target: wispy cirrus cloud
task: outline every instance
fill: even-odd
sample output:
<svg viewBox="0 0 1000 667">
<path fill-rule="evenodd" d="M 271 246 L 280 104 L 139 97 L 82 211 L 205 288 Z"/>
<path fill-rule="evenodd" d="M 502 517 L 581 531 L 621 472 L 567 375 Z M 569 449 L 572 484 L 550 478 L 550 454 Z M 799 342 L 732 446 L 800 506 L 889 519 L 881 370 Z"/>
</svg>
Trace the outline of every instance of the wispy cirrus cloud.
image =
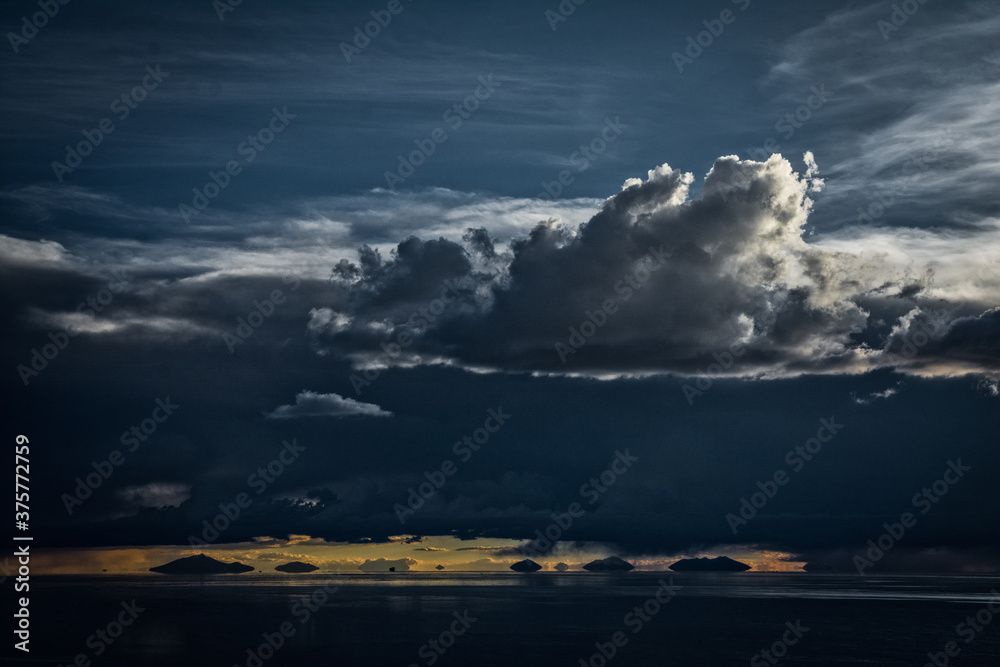
<svg viewBox="0 0 1000 667">
<path fill-rule="evenodd" d="M 1000 138 L 991 129 L 1000 110 L 1000 56 L 995 37 L 1000 28 L 1000 12 L 994 3 L 970 2 L 959 6 L 927 4 L 886 40 L 877 23 L 890 17 L 896 5 L 887 0 L 833 12 L 817 25 L 800 32 L 783 45 L 779 62 L 771 69 L 768 87 L 779 92 L 777 102 L 790 105 L 794 92 L 821 83 L 834 92 L 834 99 L 822 109 L 822 134 L 813 147 L 827 167 L 828 184 L 821 219 L 838 227 L 855 223 L 872 202 L 881 204 L 868 224 L 918 228 L 963 227 L 1000 215 L 1000 203 L 993 194 L 1000 174 Z"/>
</svg>

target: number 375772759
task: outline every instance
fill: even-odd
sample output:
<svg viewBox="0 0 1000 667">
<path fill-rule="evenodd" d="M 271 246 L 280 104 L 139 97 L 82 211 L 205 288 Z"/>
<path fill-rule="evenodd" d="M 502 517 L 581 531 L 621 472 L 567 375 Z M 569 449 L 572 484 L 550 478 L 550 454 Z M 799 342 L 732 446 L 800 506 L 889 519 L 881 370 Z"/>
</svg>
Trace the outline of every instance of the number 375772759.
<svg viewBox="0 0 1000 667">
<path fill-rule="evenodd" d="M 29 512 L 29 439 L 23 435 L 16 435 L 15 462 L 15 522 L 18 528 L 23 531 L 28 530 Z"/>
</svg>

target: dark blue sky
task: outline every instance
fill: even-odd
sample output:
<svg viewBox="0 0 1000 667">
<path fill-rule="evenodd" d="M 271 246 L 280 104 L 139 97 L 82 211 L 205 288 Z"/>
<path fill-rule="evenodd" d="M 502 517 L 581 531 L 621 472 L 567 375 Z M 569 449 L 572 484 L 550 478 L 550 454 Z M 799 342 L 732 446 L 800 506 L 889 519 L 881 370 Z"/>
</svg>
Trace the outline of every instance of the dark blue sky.
<svg viewBox="0 0 1000 667">
<path fill-rule="evenodd" d="M 773 136 L 792 157 L 833 144 L 832 136 L 846 130 L 836 106 L 847 93 L 832 80 L 812 79 L 775 68 L 788 56 L 788 42 L 844 3 L 814 3 L 807 8 L 781 3 L 608 3 L 591 0 L 552 30 L 541 3 L 403 3 L 403 11 L 349 64 L 339 46 L 353 38 L 353 28 L 372 20 L 367 3 L 277 5 L 247 0 L 220 22 L 208 3 L 104 4 L 102 10 L 69 7 L 2 65 L 8 102 L 3 111 L 5 148 L 4 183 L 25 185 L 55 180 L 51 166 L 86 128 L 111 115 L 110 102 L 140 82 L 146 66 L 159 64 L 170 76 L 117 127 L 104 146 L 64 181 L 73 186 L 113 191 L 137 204 L 169 207 L 236 154 L 237 144 L 267 121 L 275 105 L 296 114 L 295 123 L 216 205 L 237 209 L 302 198 L 354 193 L 385 186 L 384 172 L 442 122 L 442 113 L 475 91 L 479 76 L 493 74 L 502 84 L 407 184 L 407 188 L 441 187 L 511 196 L 534 196 L 543 181 L 553 181 L 575 150 L 598 135 L 606 116 L 621 117 L 629 130 L 564 193 L 572 197 L 603 196 L 640 169 L 665 160 L 702 175 L 720 154 L 747 154 Z M 809 98 L 811 85 L 825 84 L 834 92 L 831 107 L 786 141 L 775 131 L 775 123 Z M 724 10 L 732 11 L 732 23 L 681 73 L 672 58 Z M 875 52 L 883 44 L 875 30 L 857 45 Z M 890 118 L 906 110 L 903 104 L 879 108 L 879 115 Z M 20 8 L 6 7 L 5 24 L 16 25 Z"/>
</svg>

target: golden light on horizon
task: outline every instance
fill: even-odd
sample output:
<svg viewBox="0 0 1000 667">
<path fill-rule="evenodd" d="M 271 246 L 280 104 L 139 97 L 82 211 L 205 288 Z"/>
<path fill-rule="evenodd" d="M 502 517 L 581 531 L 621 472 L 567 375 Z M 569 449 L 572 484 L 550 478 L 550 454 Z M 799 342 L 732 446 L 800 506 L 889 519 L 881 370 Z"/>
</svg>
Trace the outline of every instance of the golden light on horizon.
<svg viewBox="0 0 1000 667">
<path fill-rule="evenodd" d="M 436 572 L 441 565 L 444 572 L 479 571 L 508 572 L 510 564 L 528 557 L 508 551 L 522 543 L 516 540 L 488 538 L 462 541 L 452 536 L 424 536 L 419 543 L 411 541 L 412 536 L 397 536 L 384 543 L 329 543 L 309 536 L 293 535 L 288 539 L 258 538 L 250 542 L 197 546 L 104 547 L 99 548 L 39 550 L 35 561 L 38 573 L 66 575 L 109 574 L 146 574 L 153 567 L 181 558 L 201 553 L 225 562 L 238 561 L 254 567 L 257 572 L 274 573 L 275 566 L 292 561 L 300 561 L 314 565 L 324 571 L 361 572 L 360 566 L 368 563 L 370 568 L 396 567 L 397 571 Z M 627 558 L 639 571 L 661 571 L 680 558 L 725 555 L 751 566 L 751 572 L 802 572 L 802 562 L 789 560 L 791 556 L 782 552 L 727 548 L 698 554 L 655 557 Z M 558 562 L 566 562 L 572 570 L 579 570 L 584 563 L 613 554 L 608 549 L 595 547 L 576 551 L 558 551 L 532 558 L 550 572 Z"/>
</svg>

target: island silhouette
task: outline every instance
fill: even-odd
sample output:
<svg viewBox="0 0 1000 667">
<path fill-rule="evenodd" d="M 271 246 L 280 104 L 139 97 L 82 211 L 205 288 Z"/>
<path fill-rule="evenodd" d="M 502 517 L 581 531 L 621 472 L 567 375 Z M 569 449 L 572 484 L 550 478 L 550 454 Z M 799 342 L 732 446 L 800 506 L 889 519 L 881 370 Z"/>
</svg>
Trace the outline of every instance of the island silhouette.
<svg viewBox="0 0 1000 667">
<path fill-rule="evenodd" d="M 310 564 L 297 561 L 294 561 L 274 567 L 276 571 L 288 573 L 308 573 L 319 569 L 318 567 Z"/>
<path fill-rule="evenodd" d="M 713 558 L 708 558 L 682 559 L 669 566 L 669 569 L 680 572 L 686 571 L 695 572 L 743 572 L 751 569 L 751 566 L 724 556 Z"/>
<path fill-rule="evenodd" d="M 519 572 L 535 572 L 542 569 L 542 566 L 530 559 L 526 559 L 510 565 L 510 569 Z"/>
<path fill-rule="evenodd" d="M 150 571 L 164 574 L 177 575 L 189 575 L 236 574 L 253 571 L 253 567 L 237 562 L 226 563 L 201 554 L 181 558 L 159 566 L 150 568 Z"/>
<path fill-rule="evenodd" d="M 583 566 L 583 569 L 596 572 L 617 571 L 629 571 L 635 569 L 632 564 L 616 556 L 611 556 L 604 559 L 595 560 Z"/>
</svg>

